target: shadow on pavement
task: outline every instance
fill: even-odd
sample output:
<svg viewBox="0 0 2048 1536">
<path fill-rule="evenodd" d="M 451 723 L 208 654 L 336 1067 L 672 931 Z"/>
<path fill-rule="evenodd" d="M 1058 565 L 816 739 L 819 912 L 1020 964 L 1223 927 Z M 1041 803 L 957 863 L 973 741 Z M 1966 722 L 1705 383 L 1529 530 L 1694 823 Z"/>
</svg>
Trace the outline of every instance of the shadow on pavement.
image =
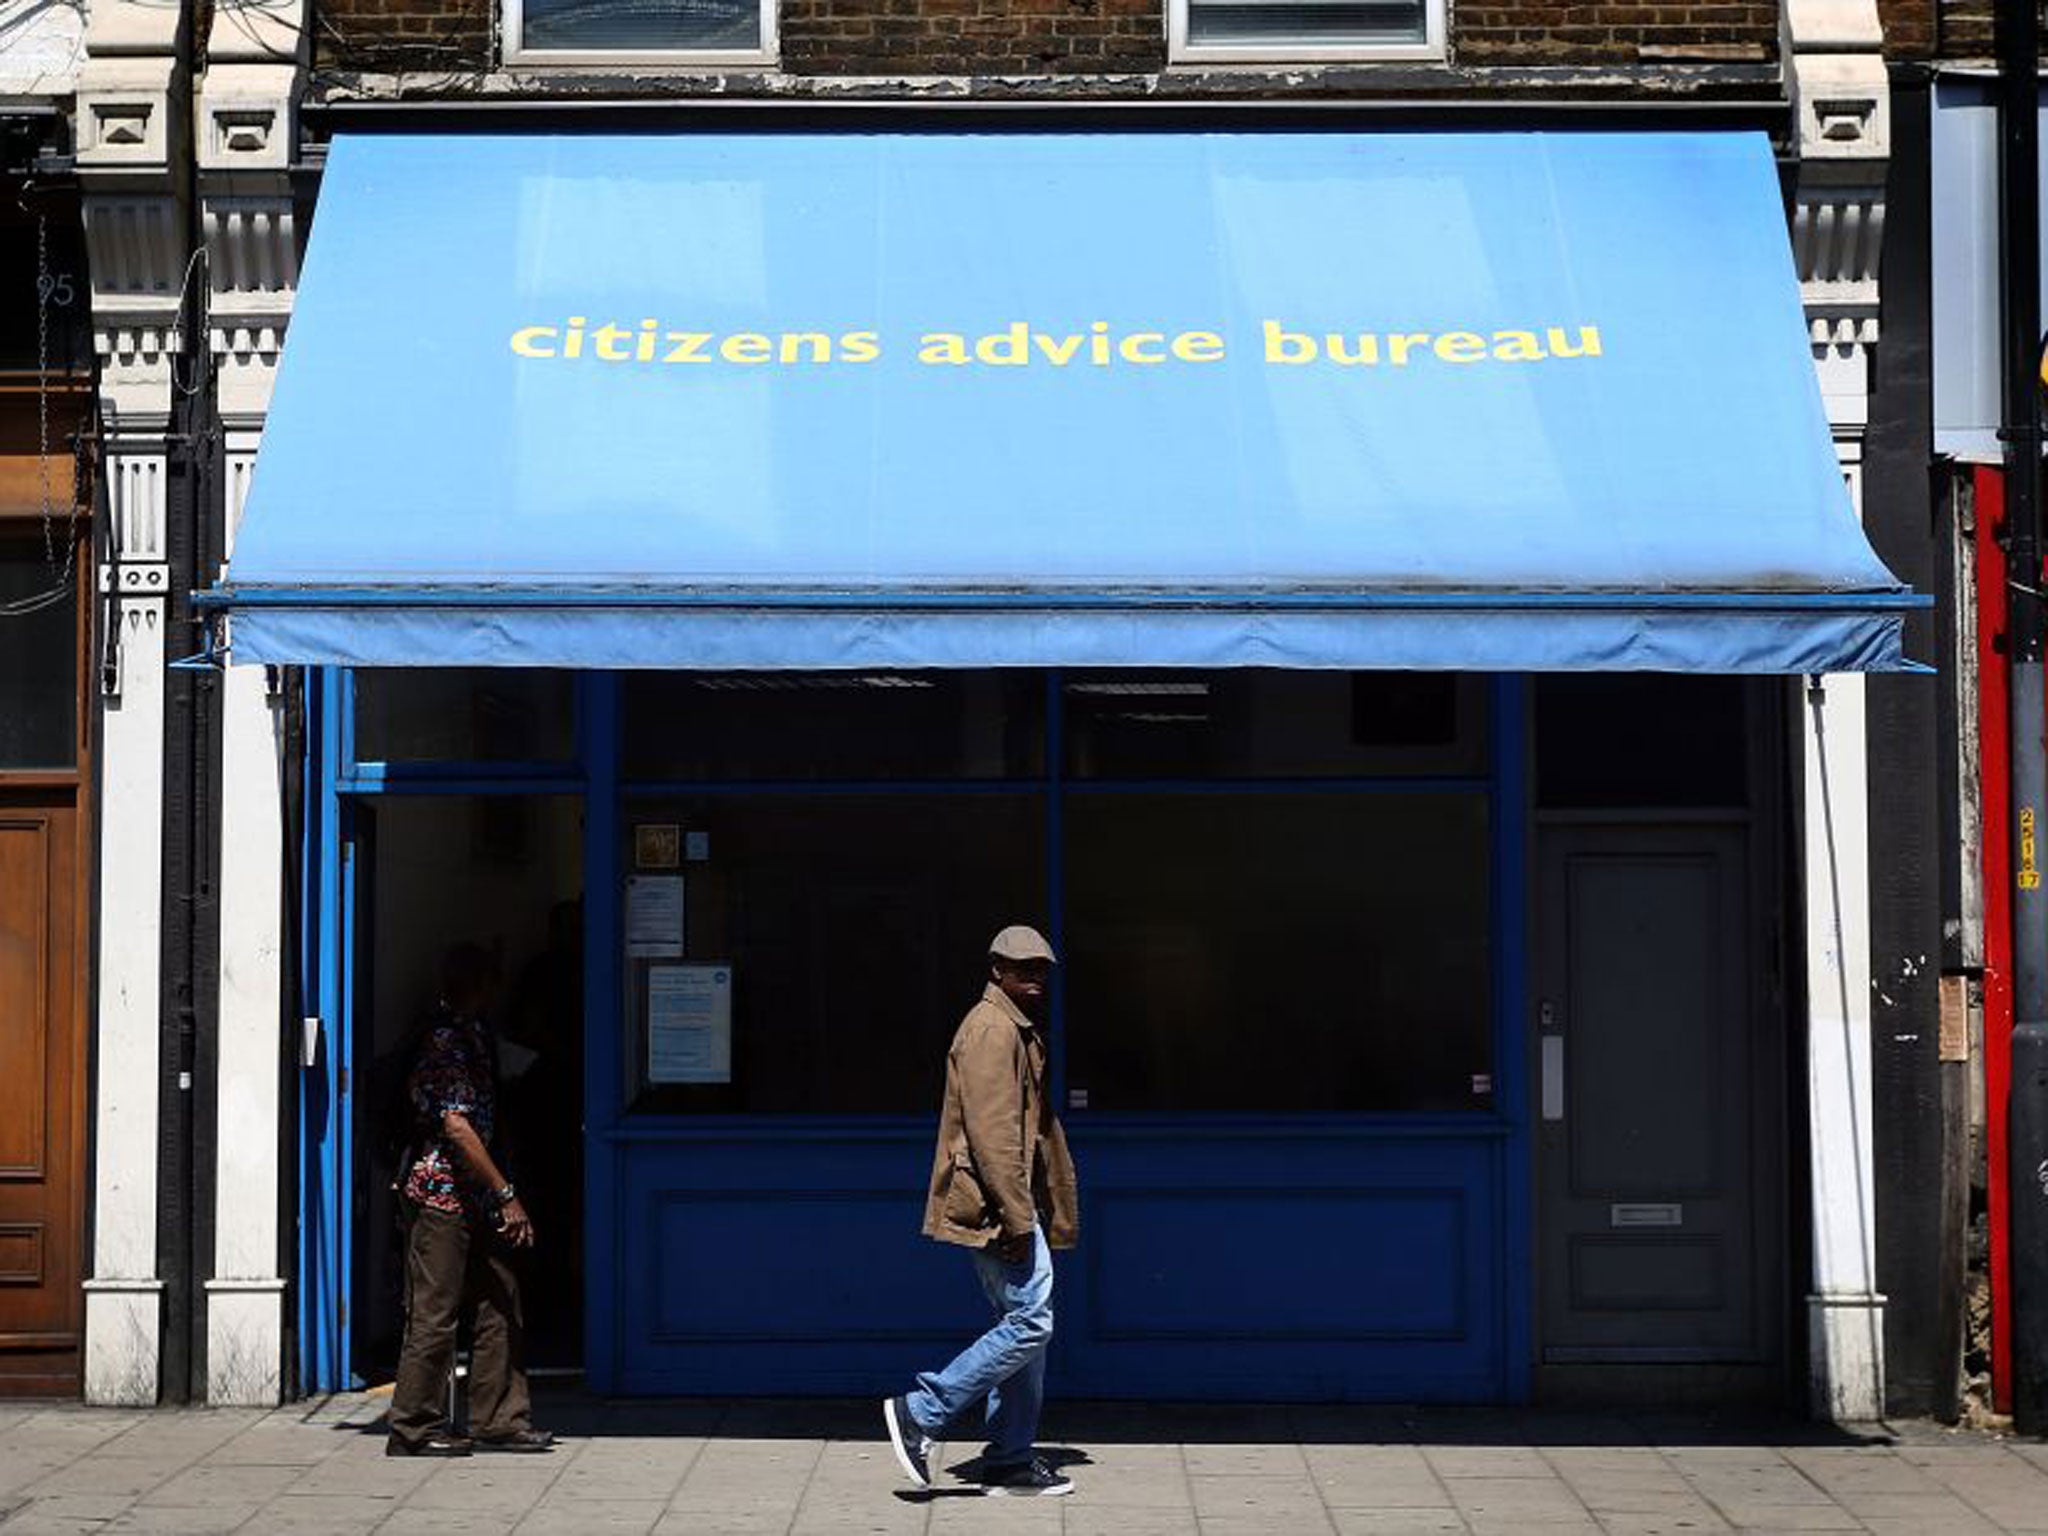
<svg viewBox="0 0 2048 1536">
<path fill-rule="evenodd" d="M 1897 1445 L 1901 1435 L 1888 1426 L 1842 1427 L 1752 1410 L 1562 1411 L 1399 1405 L 1351 1406 L 1051 1401 L 1043 1422 L 1048 1448 L 1129 1443 L 1532 1446 L 1536 1447 L 1707 1446 L 1838 1447 Z M 536 1388 L 535 1421 L 568 1438 L 663 1437 L 816 1440 L 881 1440 L 879 1399 L 600 1399 L 563 1385 L 543 1384 Z M 382 1434 L 385 1397 L 360 1399 L 335 1430 Z M 964 1425 L 955 1438 L 972 1443 L 976 1434 Z M 1085 1452 L 1062 1449 L 1068 1460 L 1085 1458 Z"/>
</svg>

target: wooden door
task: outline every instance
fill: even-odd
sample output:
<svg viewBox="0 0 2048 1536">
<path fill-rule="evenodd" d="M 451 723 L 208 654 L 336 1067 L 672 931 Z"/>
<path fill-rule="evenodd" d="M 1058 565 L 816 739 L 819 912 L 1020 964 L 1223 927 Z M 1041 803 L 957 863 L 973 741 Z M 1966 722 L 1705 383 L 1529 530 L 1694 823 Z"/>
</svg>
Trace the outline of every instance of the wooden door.
<svg viewBox="0 0 2048 1536">
<path fill-rule="evenodd" d="M 69 1394 L 77 1390 L 81 1320 L 83 1149 L 83 1039 L 79 952 L 79 813 L 69 791 L 0 789 L 0 1394 Z"/>
</svg>

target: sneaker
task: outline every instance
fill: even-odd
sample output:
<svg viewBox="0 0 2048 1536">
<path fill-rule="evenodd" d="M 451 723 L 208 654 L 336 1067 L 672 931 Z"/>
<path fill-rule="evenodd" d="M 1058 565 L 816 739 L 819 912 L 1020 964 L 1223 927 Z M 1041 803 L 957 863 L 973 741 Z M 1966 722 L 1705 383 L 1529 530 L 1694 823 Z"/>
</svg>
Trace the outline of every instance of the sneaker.
<svg viewBox="0 0 2048 1536">
<path fill-rule="evenodd" d="M 883 1404 L 883 1417 L 896 1458 L 906 1474 L 919 1488 L 929 1488 L 931 1484 L 928 1458 L 931 1442 L 918 1426 L 908 1411 L 907 1398 L 898 1396 L 886 1399 Z"/>
<path fill-rule="evenodd" d="M 1038 1457 L 1028 1462 L 1005 1467 L 983 1468 L 980 1479 L 984 1493 L 990 1496 L 1059 1496 L 1069 1494 L 1074 1490 L 1073 1482 Z"/>
<path fill-rule="evenodd" d="M 472 1441 L 467 1437 L 445 1431 L 435 1431 L 420 1439 L 408 1441 L 393 1433 L 387 1437 L 384 1455 L 394 1457 L 466 1457 L 472 1454 Z"/>
</svg>

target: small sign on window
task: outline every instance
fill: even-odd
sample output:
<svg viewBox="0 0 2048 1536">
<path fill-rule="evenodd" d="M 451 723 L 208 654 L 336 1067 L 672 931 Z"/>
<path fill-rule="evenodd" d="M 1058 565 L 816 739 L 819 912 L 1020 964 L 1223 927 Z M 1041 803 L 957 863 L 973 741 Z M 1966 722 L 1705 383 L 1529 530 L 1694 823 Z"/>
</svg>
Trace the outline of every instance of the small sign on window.
<svg viewBox="0 0 2048 1536">
<path fill-rule="evenodd" d="M 635 864 L 639 869 L 674 869 L 680 864 L 680 827 L 676 824 L 637 824 L 634 830 Z"/>
</svg>

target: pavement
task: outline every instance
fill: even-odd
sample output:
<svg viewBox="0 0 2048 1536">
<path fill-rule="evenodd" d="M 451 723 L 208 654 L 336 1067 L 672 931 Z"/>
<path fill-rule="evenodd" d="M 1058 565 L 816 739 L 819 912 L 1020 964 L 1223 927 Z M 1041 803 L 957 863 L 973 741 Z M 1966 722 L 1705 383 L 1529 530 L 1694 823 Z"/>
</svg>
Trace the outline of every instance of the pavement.
<svg viewBox="0 0 2048 1536">
<path fill-rule="evenodd" d="M 526 1536 L 837 1536 L 841 1533 L 1045 1533 L 1049 1536 L 1577 1536 L 1843 1531 L 1898 1536 L 1969 1536 L 2048 1531 L 2048 1444 L 1914 1422 L 1848 1433 L 1800 1423 L 1697 1413 L 1566 1414 L 1494 1411 L 1051 1404 L 1042 1445 L 1077 1484 L 1068 1498 L 988 1500 L 944 1472 L 929 1493 L 904 1486 L 872 1403 L 612 1402 L 544 1395 L 538 1416 L 566 1434 L 554 1454 L 436 1461 L 385 1458 L 379 1397 L 361 1393 L 260 1410 L 104 1410 L 69 1404 L 0 1404 L 0 1533 L 234 1532 L 347 1536 L 518 1531 Z M 949 1446 L 934 1468 L 971 1471 L 975 1446 Z"/>
</svg>

